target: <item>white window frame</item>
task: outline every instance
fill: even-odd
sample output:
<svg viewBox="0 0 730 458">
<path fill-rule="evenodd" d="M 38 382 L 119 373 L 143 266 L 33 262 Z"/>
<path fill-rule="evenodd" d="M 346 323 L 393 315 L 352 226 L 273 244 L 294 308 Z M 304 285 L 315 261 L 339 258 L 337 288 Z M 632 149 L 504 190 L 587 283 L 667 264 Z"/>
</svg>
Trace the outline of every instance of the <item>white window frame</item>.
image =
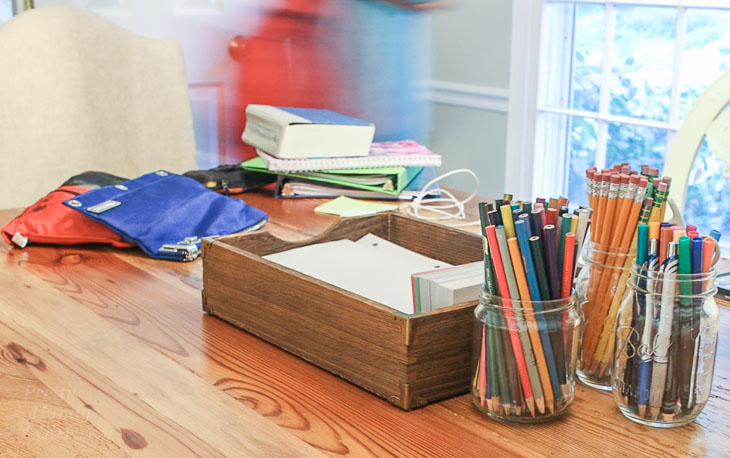
<svg viewBox="0 0 730 458">
<path fill-rule="evenodd" d="M 679 126 L 678 113 L 680 83 L 679 79 L 686 24 L 686 8 L 729 9 L 730 3 L 726 0 L 565 0 L 574 3 L 606 4 L 605 25 L 606 34 L 613 34 L 614 5 L 653 6 L 677 7 L 677 16 L 674 48 L 673 77 L 670 95 L 670 108 L 668 122 L 661 122 L 621 116 L 611 115 L 609 104 L 610 91 L 602 90 L 597 113 L 564 108 L 548 107 L 539 103 L 541 90 L 540 71 L 543 65 L 540 59 L 544 47 L 548 45 L 544 25 L 546 21 L 547 4 L 551 0 L 514 0 L 513 9 L 507 141 L 505 176 L 506 187 L 518 195 L 533 198 L 543 195 L 565 192 L 567 188 L 565 151 L 555 149 L 543 151 L 535 140 L 540 137 L 541 117 L 547 114 L 558 114 L 596 119 L 599 126 L 597 136 L 596 165 L 600 168 L 605 168 L 606 140 L 610 122 L 667 129 L 667 150 Z M 610 75 L 611 64 L 608 49 L 613 37 L 605 36 L 601 82 L 602 89 Z"/>
</svg>

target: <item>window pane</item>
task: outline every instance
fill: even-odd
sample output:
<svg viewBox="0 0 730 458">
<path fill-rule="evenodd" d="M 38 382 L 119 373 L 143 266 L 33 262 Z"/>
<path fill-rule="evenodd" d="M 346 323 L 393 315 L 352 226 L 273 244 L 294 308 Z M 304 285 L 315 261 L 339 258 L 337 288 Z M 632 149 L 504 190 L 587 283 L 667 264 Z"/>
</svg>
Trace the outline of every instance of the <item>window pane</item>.
<svg viewBox="0 0 730 458">
<path fill-rule="evenodd" d="M 541 103 L 548 106 L 565 108 L 569 106 L 570 95 L 572 39 L 574 18 L 576 8 L 574 4 L 564 3 L 551 3 L 547 5 L 546 22 L 545 54 L 542 61 L 541 78 Z"/>
<path fill-rule="evenodd" d="M 0 24 L 8 21 L 12 16 L 12 5 L 11 0 L 0 0 Z"/>
<path fill-rule="evenodd" d="M 568 154 L 567 196 L 570 201 L 571 205 L 588 205 L 587 193 L 585 183 L 585 172 L 587 168 L 595 164 L 595 156 L 596 150 L 598 125 L 595 119 L 580 117 L 571 117 L 569 149 Z"/>
<path fill-rule="evenodd" d="M 542 103 L 552 107 L 569 108 L 598 112 L 605 18 L 605 6 L 595 4 L 551 3 L 547 5 L 546 46 L 541 77 L 543 81 Z"/>
<path fill-rule="evenodd" d="M 567 157 L 570 146 L 570 119 L 567 115 L 548 113 L 538 113 L 538 118 L 536 134 L 536 162 L 533 166 L 535 182 L 534 192 L 536 197 L 554 197 L 565 192 L 568 167 Z"/>
<path fill-rule="evenodd" d="M 648 127 L 614 123 L 609 123 L 608 128 L 608 139 L 606 147 L 606 164 L 610 166 L 623 162 L 628 162 L 635 168 L 644 164 L 662 170 L 665 158 L 666 129 Z"/>
<path fill-rule="evenodd" d="M 601 75 L 602 69 L 604 32 L 605 26 L 605 6 L 597 4 L 581 4 L 576 6 L 574 28 L 573 53 L 572 60 L 573 66 L 571 96 L 571 107 L 580 110 L 597 112 L 599 107 Z"/>
<path fill-rule="evenodd" d="M 548 113 L 541 113 L 539 118 L 537 152 L 541 161 L 536 166 L 536 173 L 540 173 L 538 179 L 540 183 L 535 190 L 537 195 L 543 197 L 563 195 L 569 199 L 572 205 L 587 205 L 587 197 L 585 185 L 585 172 L 588 167 L 595 164 L 598 125 L 595 119 Z M 551 158 L 562 158 L 557 161 Z M 560 165 L 556 168 L 556 162 Z M 566 157 L 567 161 L 561 160 Z"/>
<path fill-rule="evenodd" d="M 728 164 L 710 153 L 705 140 L 702 145 L 695 160 L 689 177 L 685 211 L 685 219 L 688 224 L 697 225 L 701 234 L 708 234 L 711 229 L 719 229 L 725 236 L 720 240 L 725 257 L 730 251 L 730 212 L 727 207 L 730 202 L 730 179 L 726 179 L 723 174 Z"/>
<path fill-rule="evenodd" d="M 676 15 L 676 8 L 615 6 L 615 32 L 610 87 L 611 92 L 610 109 L 611 114 L 628 116 L 657 121 L 667 121 L 669 111 Z"/>
<path fill-rule="evenodd" d="M 687 23 L 682 63 L 680 92 L 679 119 L 683 119 L 699 95 L 726 70 L 730 67 L 730 10 L 687 9 Z"/>
</svg>

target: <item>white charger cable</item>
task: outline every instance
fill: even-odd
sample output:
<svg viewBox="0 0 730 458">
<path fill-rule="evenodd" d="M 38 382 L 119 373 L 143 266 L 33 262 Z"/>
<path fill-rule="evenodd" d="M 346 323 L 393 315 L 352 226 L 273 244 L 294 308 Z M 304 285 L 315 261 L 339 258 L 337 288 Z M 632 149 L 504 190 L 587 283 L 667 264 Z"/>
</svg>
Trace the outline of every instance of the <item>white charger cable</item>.
<svg viewBox="0 0 730 458">
<path fill-rule="evenodd" d="M 402 209 L 407 208 L 407 214 L 419 219 L 433 221 L 441 221 L 454 219 L 459 220 L 465 220 L 467 216 L 465 208 L 467 203 L 469 202 L 477 195 L 479 187 L 479 180 L 476 174 L 472 171 L 468 169 L 457 169 L 439 176 L 433 179 L 426 184 L 412 202 L 399 207 Z M 460 173 L 465 173 L 471 176 L 475 183 L 474 190 L 469 196 L 462 200 L 457 199 L 452 193 L 445 189 L 438 187 L 431 189 L 431 186 L 448 177 Z M 444 225 L 452 227 L 461 227 L 481 224 L 479 220 L 472 221 L 454 224 L 443 223 Z M 424 210 L 430 212 L 437 214 L 435 215 L 427 215 L 420 213 Z M 438 196 L 440 191 L 441 197 L 430 198 L 424 202 L 423 199 L 429 196 Z"/>
</svg>

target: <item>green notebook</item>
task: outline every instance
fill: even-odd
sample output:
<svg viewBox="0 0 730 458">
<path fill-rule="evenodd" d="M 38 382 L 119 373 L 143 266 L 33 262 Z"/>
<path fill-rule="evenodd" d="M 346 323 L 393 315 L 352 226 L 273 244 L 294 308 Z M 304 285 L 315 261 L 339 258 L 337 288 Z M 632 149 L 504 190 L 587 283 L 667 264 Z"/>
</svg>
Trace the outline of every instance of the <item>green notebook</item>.
<svg viewBox="0 0 730 458">
<path fill-rule="evenodd" d="M 398 195 L 413 180 L 423 167 L 386 167 L 355 169 L 347 169 L 305 172 L 278 172 L 269 170 L 265 161 L 259 157 L 243 162 L 242 169 L 299 178 L 358 189 L 380 192 L 390 195 Z"/>
</svg>

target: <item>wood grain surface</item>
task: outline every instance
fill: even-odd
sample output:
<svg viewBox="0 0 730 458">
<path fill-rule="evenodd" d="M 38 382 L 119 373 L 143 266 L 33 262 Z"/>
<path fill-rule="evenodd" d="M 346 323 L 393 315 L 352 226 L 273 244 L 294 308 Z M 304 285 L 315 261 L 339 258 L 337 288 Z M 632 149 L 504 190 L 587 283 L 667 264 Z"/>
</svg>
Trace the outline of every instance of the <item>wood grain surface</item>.
<svg viewBox="0 0 730 458">
<path fill-rule="evenodd" d="M 711 400 L 695 423 L 669 431 L 640 426 L 622 417 L 609 394 L 578 386 L 574 405 L 566 417 L 548 424 L 525 426 L 497 423 L 479 414 L 465 394 L 406 413 L 373 395 L 201 310 L 202 262 L 184 263 L 151 260 L 135 249 L 127 250 L 88 246 L 76 247 L 30 246 L 22 250 L 1 245 L 0 250 L 0 456 L 71 456 L 162 455 L 299 456 L 319 451 L 329 455 L 378 456 L 726 456 L 730 455 L 730 311 L 722 305 L 720 343 Z M 322 200 L 275 200 L 263 191 L 242 197 L 270 213 L 269 230 L 287 240 L 305 239 L 323 231 L 336 219 L 311 212 Z M 0 225 L 10 220 L 18 211 L 0 211 Z"/>
</svg>

